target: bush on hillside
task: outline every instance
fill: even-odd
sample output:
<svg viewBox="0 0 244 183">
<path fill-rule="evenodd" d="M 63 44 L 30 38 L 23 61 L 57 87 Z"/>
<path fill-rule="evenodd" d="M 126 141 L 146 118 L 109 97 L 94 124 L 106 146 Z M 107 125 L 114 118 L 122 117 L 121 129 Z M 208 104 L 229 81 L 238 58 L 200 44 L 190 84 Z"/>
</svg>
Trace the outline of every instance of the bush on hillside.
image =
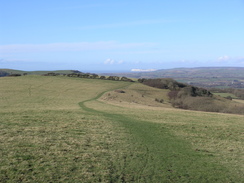
<svg viewBox="0 0 244 183">
<path fill-rule="evenodd" d="M 168 93 L 169 100 L 170 99 L 171 100 L 175 100 L 177 98 L 179 91 L 175 90 L 171 91 Z"/>
<path fill-rule="evenodd" d="M 179 90 L 181 88 L 183 88 L 187 86 L 186 84 L 180 83 L 170 78 L 151 79 L 147 79 L 143 78 L 142 79 L 138 79 L 138 82 L 142 83 L 149 86 L 158 88 L 162 89 Z"/>
<path fill-rule="evenodd" d="M 232 100 L 232 97 L 230 96 L 226 96 L 228 97 L 223 97 L 229 100 Z"/>
<path fill-rule="evenodd" d="M 165 102 L 164 101 L 164 99 L 161 99 L 155 98 L 155 101 L 161 103 Z"/>
<path fill-rule="evenodd" d="M 8 75 L 8 77 L 17 77 L 22 75 L 20 74 L 12 74 Z"/>
<path fill-rule="evenodd" d="M 117 81 L 119 80 L 119 77 L 115 76 L 110 76 L 106 79 L 108 80 L 112 80 Z"/>
<path fill-rule="evenodd" d="M 105 80 L 107 78 L 104 76 L 100 76 L 100 80 L 101 79 Z"/>
<path fill-rule="evenodd" d="M 179 91 L 179 92 L 177 96 L 178 97 L 180 98 L 184 96 L 188 96 L 195 97 L 199 96 L 204 97 L 212 97 L 213 95 L 212 93 L 205 89 L 200 88 L 192 86 L 188 86 L 183 88 Z"/>
<path fill-rule="evenodd" d="M 133 80 L 126 77 L 121 77 L 120 81 L 121 80 L 122 81 L 135 82 Z"/>
</svg>

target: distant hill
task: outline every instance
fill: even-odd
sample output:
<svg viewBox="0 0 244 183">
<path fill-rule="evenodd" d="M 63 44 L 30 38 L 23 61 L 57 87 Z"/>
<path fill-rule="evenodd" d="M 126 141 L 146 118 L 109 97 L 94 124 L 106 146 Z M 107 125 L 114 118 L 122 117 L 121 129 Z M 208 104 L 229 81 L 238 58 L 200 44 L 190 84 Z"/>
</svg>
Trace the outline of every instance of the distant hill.
<svg viewBox="0 0 244 183">
<path fill-rule="evenodd" d="M 244 78 L 244 67 L 199 67 L 195 68 L 183 68 L 165 69 L 161 69 L 156 71 L 146 72 L 136 72 L 126 73 L 122 73 L 120 74 L 136 78 L 159 78 L 163 77 L 168 78 L 182 78 L 197 77 L 202 78 L 207 77 L 205 78 L 214 77 L 219 77 L 224 78 L 229 77 Z"/>
<path fill-rule="evenodd" d="M 41 75 L 49 73 L 56 73 L 65 74 L 80 73 L 80 71 L 76 70 L 64 70 L 48 71 L 24 71 L 20 70 L 6 69 L 0 69 L 0 77 L 8 76 L 9 75 L 17 74 L 24 75 L 22 74 L 33 75 Z"/>
<path fill-rule="evenodd" d="M 225 87 L 240 88 L 244 88 L 244 67 L 199 67 L 197 68 L 181 68 L 169 69 L 165 69 L 149 72 L 140 72 L 122 73 L 120 74 L 116 73 L 116 75 L 122 75 L 127 77 L 136 78 L 172 78 L 180 82 L 182 82 L 190 84 L 197 86 L 206 87 Z"/>
</svg>

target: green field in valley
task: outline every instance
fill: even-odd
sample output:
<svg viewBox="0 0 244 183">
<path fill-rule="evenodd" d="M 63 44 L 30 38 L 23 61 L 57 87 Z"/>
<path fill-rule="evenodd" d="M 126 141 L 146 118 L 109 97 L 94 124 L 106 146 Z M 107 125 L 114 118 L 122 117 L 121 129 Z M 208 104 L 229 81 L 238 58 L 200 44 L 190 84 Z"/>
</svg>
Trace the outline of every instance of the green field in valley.
<svg viewBox="0 0 244 183">
<path fill-rule="evenodd" d="M 171 107 L 167 98 L 167 91 L 149 87 L 138 83 L 92 79 L 71 78 L 65 77 L 24 76 L 20 77 L 0 77 L 0 182 L 243 182 L 244 162 L 243 115 L 239 115 L 180 110 Z M 156 102 L 155 98 L 163 99 L 163 103 Z M 124 90 L 122 94 L 116 89 Z"/>
<path fill-rule="evenodd" d="M 226 97 L 230 96 L 231 98 L 236 99 L 237 98 L 234 94 L 228 93 L 214 93 L 214 94 L 222 97 Z"/>
</svg>

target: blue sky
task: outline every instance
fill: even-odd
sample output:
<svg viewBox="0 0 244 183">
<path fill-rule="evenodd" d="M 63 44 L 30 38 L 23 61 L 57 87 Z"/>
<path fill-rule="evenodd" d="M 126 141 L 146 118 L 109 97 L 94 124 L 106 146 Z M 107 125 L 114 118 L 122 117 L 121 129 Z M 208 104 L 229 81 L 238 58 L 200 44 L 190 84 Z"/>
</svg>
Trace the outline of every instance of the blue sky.
<svg viewBox="0 0 244 183">
<path fill-rule="evenodd" d="M 0 68 L 7 68 L 25 70 L 46 70 L 73 69 L 83 71 L 107 71 L 111 72 L 128 71 L 135 69 L 161 69 L 185 67 L 214 66 L 235 66 L 244 67 L 244 0 L 149 0 L 125 0 L 121 1 L 109 0 L 44 0 L 40 1 L 30 0 L 0 0 Z"/>
</svg>

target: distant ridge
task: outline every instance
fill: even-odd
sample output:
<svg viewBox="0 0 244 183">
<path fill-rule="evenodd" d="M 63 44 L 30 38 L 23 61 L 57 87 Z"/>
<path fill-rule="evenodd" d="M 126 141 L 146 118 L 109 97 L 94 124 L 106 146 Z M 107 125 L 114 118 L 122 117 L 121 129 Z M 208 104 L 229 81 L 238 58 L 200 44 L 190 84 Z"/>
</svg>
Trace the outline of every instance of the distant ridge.
<svg viewBox="0 0 244 183">
<path fill-rule="evenodd" d="M 33 75 L 41 75 L 46 74 L 51 72 L 54 73 L 67 74 L 76 73 L 80 73 L 80 71 L 76 70 L 63 70 L 47 71 L 24 71 L 20 70 L 6 69 L 0 69 L 0 77 L 9 76 L 7 75 L 15 74 L 19 74 L 24 75 L 22 74 Z"/>
<path fill-rule="evenodd" d="M 198 67 L 194 68 L 183 68 L 165 69 L 161 69 L 156 71 L 148 72 L 141 72 L 119 73 L 121 74 L 116 73 L 116 75 L 121 76 L 123 76 L 131 78 L 171 78 L 176 80 L 179 82 L 181 82 L 194 85 L 199 87 L 203 87 L 210 88 L 208 87 L 233 88 L 244 88 L 244 67 Z M 103 74 L 106 75 L 113 75 L 111 74 Z"/>
<path fill-rule="evenodd" d="M 167 77 L 174 78 L 203 77 L 209 78 L 210 77 L 222 77 L 220 78 L 233 77 L 244 78 L 244 67 L 197 67 L 195 68 L 183 68 L 165 69 L 161 69 L 156 71 L 148 72 L 126 73 L 126 76 L 137 78 L 143 78 L 141 77 L 152 78 L 156 78 Z M 124 72 L 123 75 L 125 75 Z"/>
</svg>

